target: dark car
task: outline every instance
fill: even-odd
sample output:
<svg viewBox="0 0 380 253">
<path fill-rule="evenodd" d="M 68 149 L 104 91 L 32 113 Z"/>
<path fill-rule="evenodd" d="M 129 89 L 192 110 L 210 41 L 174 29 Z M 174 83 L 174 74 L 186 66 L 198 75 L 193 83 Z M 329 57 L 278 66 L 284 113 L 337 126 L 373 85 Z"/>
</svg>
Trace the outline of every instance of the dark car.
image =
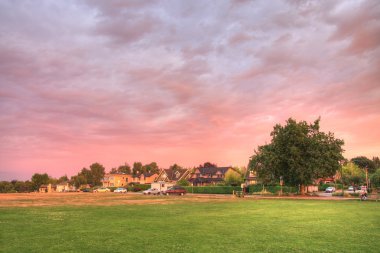
<svg viewBox="0 0 380 253">
<path fill-rule="evenodd" d="M 89 188 L 85 188 L 80 190 L 83 192 L 91 192 L 91 189 Z"/>
<path fill-rule="evenodd" d="M 183 187 L 179 186 L 174 186 L 170 188 L 165 191 L 164 190 L 164 194 L 168 195 L 172 195 L 174 194 L 179 195 L 183 195 L 187 193 L 187 192 Z"/>
</svg>

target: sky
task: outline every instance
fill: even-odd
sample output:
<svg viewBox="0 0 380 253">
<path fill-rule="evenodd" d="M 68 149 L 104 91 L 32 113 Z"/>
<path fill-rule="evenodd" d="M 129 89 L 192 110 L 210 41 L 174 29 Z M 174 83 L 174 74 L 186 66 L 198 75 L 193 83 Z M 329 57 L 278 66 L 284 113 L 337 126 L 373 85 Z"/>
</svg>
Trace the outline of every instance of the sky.
<svg viewBox="0 0 380 253">
<path fill-rule="evenodd" d="M 336 138 L 343 139 L 346 159 L 361 155 L 369 157 L 380 156 L 380 1 L 309 1 L 293 0 L 219 1 L 70 0 L 63 1 L 47 0 L 1 0 L 0 5 L 0 180 L 29 180 L 34 173 L 47 173 L 52 176 L 73 175 L 95 162 L 103 164 L 107 171 L 122 164 L 140 161 L 145 164 L 155 161 L 162 169 L 176 163 L 189 168 L 209 161 L 221 166 L 246 166 L 258 145 L 269 143 L 274 124 L 284 124 L 288 118 L 312 122 L 321 116 L 321 130 L 334 132 Z"/>
</svg>

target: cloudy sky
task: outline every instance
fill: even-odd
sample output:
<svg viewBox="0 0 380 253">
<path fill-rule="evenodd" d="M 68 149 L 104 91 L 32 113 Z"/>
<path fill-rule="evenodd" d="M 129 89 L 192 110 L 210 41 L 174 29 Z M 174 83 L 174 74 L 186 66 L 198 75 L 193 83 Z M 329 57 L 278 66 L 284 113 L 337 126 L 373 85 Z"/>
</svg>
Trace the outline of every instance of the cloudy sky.
<svg viewBox="0 0 380 253">
<path fill-rule="evenodd" d="M 141 1 L 107 0 L 26 1 L 1 0 L 0 8 L 0 180 L 29 179 L 34 172 L 45 172 L 56 177 L 66 174 L 70 176 L 94 162 L 103 163 L 107 170 L 124 163 L 156 161 L 162 168 L 175 163 L 191 167 L 206 161 L 214 162 L 221 166 L 234 165 L 245 166 L 256 147 L 270 141 L 270 133 L 276 123 L 284 124 L 289 117 L 310 122 L 321 116 L 322 131 L 333 131 L 337 137 L 345 140 L 345 158 L 363 155 L 371 157 L 380 155 L 380 4 L 378 0 L 361 1 L 259 1 Z"/>
</svg>

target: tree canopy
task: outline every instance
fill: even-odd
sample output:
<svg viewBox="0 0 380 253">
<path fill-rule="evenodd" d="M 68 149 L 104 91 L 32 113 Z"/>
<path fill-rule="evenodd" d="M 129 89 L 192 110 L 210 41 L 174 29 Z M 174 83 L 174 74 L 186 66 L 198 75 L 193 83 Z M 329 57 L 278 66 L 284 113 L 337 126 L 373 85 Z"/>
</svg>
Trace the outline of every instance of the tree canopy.
<svg viewBox="0 0 380 253">
<path fill-rule="evenodd" d="M 371 160 L 364 156 L 357 156 L 359 157 L 352 158 L 351 161 L 356 164 L 356 165 L 362 169 L 363 169 L 367 168 L 369 173 L 374 173 L 376 169 L 375 164 L 375 162 Z"/>
<path fill-rule="evenodd" d="M 34 173 L 31 179 L 33 186 L 34 190 L 38 190 L 40 186 L 44 184 L 48 184 L 49 182 L 49 177 L 47 173 L 42 174 L 38 173 Z"/>
<path fill-rule="evenodd" d="M 215 164 L 210 162 L 206 162 L 202 165 L 203 164 L 199 165 L 199 168 L 210 168 L 217 167 L 217 164 Z"/>
<path fill-rule="evenodd" d="M 299 122 L 289 117 L 284 127 L 277 123 L 271 133 L 272 138 L 271 143 L 265 145 L 259 146 L 249 161 L 249 169 L 255 171 L 258 177 L 263 183 L 278 182 L 281 176 L 286 184 L 296 186 L 300 185 L 303 186 L 313 183 L 314 179 L 333 176 L 340 167 L 340 162 L 343 158 L 342 154 L 344 141 L 336 138 L 332 132 L 326 133 L 320 131 L 320 119 L 315 120 L 311 125 L 304 121 Z"/>
</svg>

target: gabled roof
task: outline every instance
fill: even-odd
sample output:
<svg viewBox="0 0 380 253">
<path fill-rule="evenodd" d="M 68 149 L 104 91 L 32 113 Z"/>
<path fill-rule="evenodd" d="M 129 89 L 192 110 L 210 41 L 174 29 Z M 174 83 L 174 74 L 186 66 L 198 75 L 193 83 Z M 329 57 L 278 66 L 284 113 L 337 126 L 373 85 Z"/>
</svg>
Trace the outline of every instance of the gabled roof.
<svg viewBox="0 0 380 253">
<path fill-rule="evenodd" d="M 172 181 L 177 181 L 187 177 L 186 176 L 191 172 L 187 169 L 178 169 L 172 170 L 174 169 L 163 169 L 160 173 L 156 180 L 158 181 L 162 180 L 162 177 L 165 177 L 165 180 Z"/>
<path fill-rule="evenodd" d="M 215 175 L 218 171 L 222 174 L 224 175 L 229 169 L 233 169 L 230 167 L 209 167 L 205 168 L 198 168 L 198 169 L 202 175 L 208 174 Z"/>
</svg>

